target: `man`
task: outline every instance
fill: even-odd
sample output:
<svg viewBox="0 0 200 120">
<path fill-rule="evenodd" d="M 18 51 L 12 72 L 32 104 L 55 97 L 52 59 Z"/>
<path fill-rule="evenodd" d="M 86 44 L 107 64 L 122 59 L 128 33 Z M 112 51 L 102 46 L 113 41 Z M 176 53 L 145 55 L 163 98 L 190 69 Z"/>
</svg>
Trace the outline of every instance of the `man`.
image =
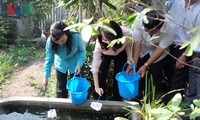
<svg viewBox="0 0 200 120">
<path fill-rule="evenodd" d="M 162 92 L 162 82 L 164 79 L 163 73 L 163 69 L 165 64 L 165 59 L 167 55 L 168 54 L 163 51 L 168 51 L 168 47 L 170 46 L 172 42 L 173 32 L 173 24 L 170 24 L 169 20 L 170 16 L 161 14 L 159 11 L 151 10 L 152 11 L 146 13 L 145 16 L 141 16 L 139 20 L 134 28 L 133 34 L 134 42 L 134 47 L 133 45 L 134 50 L 133 59 L 134 63 L 138 66 L 138 61 L 139 63 L 142 61 L 138 60 L 140 55 L 143 48 L 147 48 L 150 56 L 139 68 L 138 72 L 141 76 L 143 79 L 145 75 L 147 70 L 148 68 L 150 73 L 148 74 L 153 76 L 153 80 L 155 87 L 156 85 L 156 90 L 160 91 L 161 90 Z M 140 82 L 143 83 L 140 87 L 140 91 L 144 91 L 144 79 L 140 80 Z M 144 46 L 146 47 L 142 47 L 142 45 Z M 148 78 L 149 81 L 150 76 Z"/>
<path fill-rule="evenodd" d="M 174 0 L 174 1 L 169 12 L 169 14 L 173 17 L 175 24 L 176 22 L 175 34 L 173 38 L 172 44 L 170 47 L 170 52 L 174 57 L 178 58 L 177 60 L 171 57 L 170 56 L 168 60 L 169 62 L 168 68 L 170 69 L 168 70 L 169 76 L 168 76 L 170 83 L 170 90 L 174 90 L 178 89 L 185 88 L 188 81 L 188 75 L 189 67 L 184 64 L 191 60 L 190 58 L 185 56 L 185 49 L 180 49 L 181 45 L 185 42 L 189 41 L 190 40 L 192 35 L 188 33 L 188 31 L 198 26 L 200 26 L 200 0 Z M 190 101 L 194 99 L 191 97 L 195 90 L 189 89 L 186 93 L 185 101 Z M 178 92 L 175 92 L 164 98 L 166 103 Z M 192 85 L 196 86 L 196 83 L 190 83 L 191 81 L 189 82 L 190 86 Z M 184 91 L 180 92 L 183 94 Z"/>
</svg>

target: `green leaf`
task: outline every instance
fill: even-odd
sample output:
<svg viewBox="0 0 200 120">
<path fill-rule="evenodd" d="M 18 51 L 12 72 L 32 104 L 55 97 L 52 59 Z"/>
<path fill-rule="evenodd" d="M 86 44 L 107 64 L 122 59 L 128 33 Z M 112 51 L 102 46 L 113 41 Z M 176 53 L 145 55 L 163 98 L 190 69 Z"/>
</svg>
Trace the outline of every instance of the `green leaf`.
<svg viewBox="0 0 200 120">
<path fill-rule="evenodd" d="M 172 116 L 173 114 L 174 113 L 164 108 L 156 108 L 158 109 L 154 109 L 150 110 L 150 111 L 153 116 L 155 120 L 169 120 Z"/>
<path fill-rule="evenodd" d="M 86 42 L 88 42 L 90 39 L 92 35 L 92 27 L 89 25 L 84 25 L 86 26 L 82 27 L 81 32 L 80 31 L 82 39 Z"/>
<path fill-rule="evenodd" d="M 195 28 L 189 31 L 190 34 L 191 32 L 192 36 L 189 42 L 190 42 L 190 44 L 188 43 L 184 43 L 184 46 L 180 48 L 184 48 L 187 44 L 188 46 L 186 50 L 186 55 L 188 56 L 192 56 L 193 52 L 200 44 L 200 39 L 199 41 L 200 35 L 200 27 L 196 28 Z"/>
<path fill-rule="evenodd" d="M 191 104 L 190 107 L 193 112 L 195 108 L 193 104 Z"/>
<path fill-rule="evenodd" d="M 142 13 L 143 14 L 147 14 L 145 13 L 152 11 L 150 10 L 154 10 L 151 8 L 147 8 L 143 10 Z"/>
<path fill-rule="evenodd" d="M 126 106 L 122 108 L 130 112 L 132 112 L 133 109 L 135 112 L 140 114 L 140 115 L 144 116 L 144 115 L 141 109 L 137 107 L 133 106 Z"/>
<path fill-rule="evenodd" d="M 185 112 L 177 112 L 177 114 L 181 116 L 185 115 Z"/>
<path fill-rule="evenodd" d="M 131 26 L 131 28 L 134 28 L 137 22 L 139 22 L 139 21 L 141 14 L 139 14 L 136 18 Z"/>
<path fill-rule="evenodd" d="M 118 45 L 120 43 L 124 44 L 126 40 L 127 36 L 124 36 L 118 39 L 117 38 L 118 41 Z"/>
<path fill-rule="evenodd" d="M 195 118 L 200 116 L 200 108 L 198 108 L 194 110 L 190 115 L 190 119 L 195 119 Z"/>
<path fill-rule="evenodd" d="M 182 100 L 182 95 L 179 93 L 177 93 L 172 99 L 171 106 L 171 110 L 172 108 L 173 112 L 176 112 L 180 110 L 180 108 L 179 107 Z"/>
<path fill-rule="evenodd" d="M 199 100 L 195 99 L 194 101 L 193 99 L 193 103 L 197 106 L 200 107 L 200 98 Z"/>
<path fill-rule="evenodd" d="M 188 46 L 189 44 L 190 46 L 191 41 L 186 41 L 188 42 L 184 42 L 181 46 L 180 49 L 182 49 Z"/>
<path fill-rule="evenodd" d="M 186 50 L 185 52 L 187 56 L 192 56 L 193 52 L 194 49 L 189 45 Z"/>
<path fill-rule="evenodd" d="M 111 43 L 106 47 L 112 47 L 116 44 L 117 40 L 112 40 Z"/>
<path fill-rule="evenodd" d="M 93 28 L 92 29 L 92 35 L 98 35 L 100 33 L 98 31 Z"/>
<path fill-rule="evenodd" d="M 87 24 L 89 24 L 93 21 L 93 17 L 89 18 L 91 19 L 83 19 L 83 22 Z"/>
<path fill-rule="evenodd" d="M 72 25 L 65 28 L 63 31 L 71 29 L 78 27 L 82 27 L 86 24 L 82 23 L 78 23 L 73 25 Z"/>
<path fill-rule="evenodd" d="M 121 117 L 118 117 L 114 118 L 114 120 L 129 120 L 127 118 Z"/>
<path fill-rule="evenodd" d="M 115 6 L 108 2 L 108 0 L 102 0 L 103 4 L 104 3 L 109 7 L 114 10 L 118 10 L 117 9 Z"/>
<path fill-rule="evenodd" d="M 106 18 L 108 19 L 103 19 L 102 21 L 107 24 L 111 23 L 110 22 L 110 19 Z"/>
<path fill-rule="evenodd" d="M 99 27 L 103 28 L 103 29 L 108 31 L 112 33 L 112 34 L 116 36 L 117 34 L 113 29 L 107 26 L 103 25 L 99 25 Z"/>
<path fill-rule="evenodd" d="M 149 22 L 146 15 L 144 15 L 143 18 L 143 22 L 146 24 L 150 23 Z"/>
<path fill-rule="evenodd" d="M 64 5 L 65 4 L 64 1 L 59 1 L 58 4 L 59 5 L 55 8 L 58 8 Z"/>
<path fill-rule="evenodd" d="M 194 28 L 187 33 L 191 34 L 195 34 L 195 33 L 200 31 L 200 27 L 195 27 L 197 28 Z"/>
<path fill-rule="evenodd" d="M 137 17 L 138 13 L 134 13 L 130 15 L 129 15 L 127 19 L 130 23 L 131 22 Z"/>
<path fill-rule="evenodd" d="M 200 37 L 200 31 L 199 31 L 194 34 L 193 35 L 190 41 L 191 41 L 191 45 L 190 43 L 191 48 L 193 48 L 193 50 L 197 48 L 200 44 L 200 39 L 199 41 Z"/>
<path fill-rule="evenodd" d="M 78 3 L 78 0 L 71 0 L 67 2 L 66 5 L 66 9 L 70 9 L 70 7 L 71 7 Z"/>
<path fill-rule="evenodd" d="M 151 41 L 155 41 L 159 39 L 161 37 L 157 35 L 158 36 L 154 36 L 149 40 Z"/>
<path fill-rule="evenodd" d="M 146 15 L 145 16 L 146 13 L 151 11 L 152 9 L 151 8 L 147 8 L 143 10 L 142 13 L 144 23 L 148 24 L 149 22 Z"/>
</svg>

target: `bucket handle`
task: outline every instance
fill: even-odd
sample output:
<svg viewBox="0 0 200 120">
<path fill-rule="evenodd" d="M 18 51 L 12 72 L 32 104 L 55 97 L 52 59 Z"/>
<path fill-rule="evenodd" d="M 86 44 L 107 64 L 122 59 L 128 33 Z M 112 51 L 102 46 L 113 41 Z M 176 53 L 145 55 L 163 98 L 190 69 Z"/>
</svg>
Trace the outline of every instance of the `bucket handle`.
<svg viewBox="0 0 200 120">
<path fill-rule="evenodd" d="M 135 65 L 132 61 L 130 62 L 133 68 L 134 72 L 133 74 L 135 75 L 136 73 L 136 66 Z M 125 66 L 129 63 L 126 62 L 123 67 L 122 70 L 122 72 L 126 70 L 124 70 L 125 68 Z"/>
<path fill-rule="evenodd" d="M 79 75 L 75 73 L 77 72 L 75 72 L 73 76 L 73 80 L 76 76 L 77 75 Z M 80 75 L 79 73 L 80 77 L 82 77 L 81 73 Z"/>
</svg>

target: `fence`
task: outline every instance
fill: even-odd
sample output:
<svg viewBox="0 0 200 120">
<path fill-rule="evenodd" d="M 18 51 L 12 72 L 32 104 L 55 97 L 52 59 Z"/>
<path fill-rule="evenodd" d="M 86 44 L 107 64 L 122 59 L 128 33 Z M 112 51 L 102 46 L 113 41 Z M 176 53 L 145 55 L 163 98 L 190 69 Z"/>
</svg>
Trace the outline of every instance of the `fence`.
<svg viewBox="0 0 200 120">
<path fill-rule="evenodd" d="M 56 21 L 60 21 L 61 20 L 66 19 L 66 18 L 68 15 L 68 13 L 65 8 L 65 5 L 64 5 L 57 7 L 54 5 L 53 4 L 50 14 L 49 14 L 45 16 L 41 19 L 40 28 L 44 31 L 49 31 L 49 28 L 52 23 Z"/>
</svg>

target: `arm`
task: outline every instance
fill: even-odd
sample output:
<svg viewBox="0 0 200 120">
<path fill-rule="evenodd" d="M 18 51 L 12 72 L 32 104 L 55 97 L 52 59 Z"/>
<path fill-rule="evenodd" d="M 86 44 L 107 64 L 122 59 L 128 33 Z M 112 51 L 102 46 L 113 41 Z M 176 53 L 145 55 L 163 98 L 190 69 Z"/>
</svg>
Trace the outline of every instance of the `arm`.
<svg viewBox="0 0 200 120">
<path fill-rule="evenodd" d="M 133 54 L 134 52 L 133 56 L 133 60 L 136 66 L 138 61 L 138 60 L 140 56 L 140 54 L 142 50 L 142 42 L 140 41 L 138 41 L 134 43 L 133 46 Z"/>
<path fill-rule="evenodd" d="M 48 84 L 48 79 L 51 75 L 51 68 L 53 64 L 54 60 L 54 55 L 51 48 L 51 44 L 50 37 L 49 37 L 46 43 L 46 51 L 45 64 L 43 70 L 44 68 L 44 76 L 45 76 L 42 83 L 44 85 L 45 89 L 47 88 Z"/>
<path fill-rule="evenodd" d="M 127 38 L 125 43 L 126 45 L 125 49 L 127 56 L 128 60 L 130 58 L 132 58 L 130 51 L 131 50 L 131 46 L 132 42 L 128 39 Z M 120 26 L 123 33 L 123 36 L 131 36 L 131 29 L 128 28 L 123 26 Z"/>
<path fill-rule="evenodd" d="M 98 77 L 98 73 L 93 73 L 93 77 L 94 81 L 95 90 L 101 97 L 104 93 L 104 92 L 102 88 L 100 88 L 99 83 Z"/>
<path fill-rule="evenodd" d="M 144 32 L 142 28 L 143 24 L 142 26 L 142 18 L 140 18 L 138 22 L 137 22 L 133 31 L 133 60 L 135 64 L 136 65 L 137 65 L 139 57 L 140 57 L 140 53 L 142 52 L 142 40 L 144 39 L 143 36 L 143 32 Z"/>
<path fill-rule="evenodd" d="M 77 62 L 77 66 L 81 66 L 82 67 L 84 62 L 86 61 L 86 50 L 84 41 L 82 39 L 78 33 L 77 37 L 78 36 L 77 40 L 78 38 L 79 40 L 78 48 L 79 58 Z"/>
<path fill-rule="evenodd" d="M 138 73 L 142 76 L 140 77 L 144 77 L 145 74 L 148 67 L 152 64 L 157 60 L 158 60 L 163 53 L 164 52 L 163 49 L 163 47 L 162 49 L 159 45 L 156 50 L 144 65 L 141 67 L 140 68 L 138 71 Z"/>
<path fill-rule="evenodd" d="M 78 53 L 79 57 L 77 61 L 77 65 L 75 69 L 75 73 L 79 74 L 81 72 L 81 68 L 83 65 L 83 64 L 86 60 L 86 50 L 84 41 L 82 39 L 79 34 L 76 34 L 77 37 L 75 38 L 80 40 L 77 41 L 79 41 L 78 44 Z"/>
<path fill-rule="evenodd" d="M 140 73 L 141 77 L 145 77 L 144 76 L 148 67 L 152 64 L 159 59 L 164 52 L 165 49 L 169 47 L 172 43 L 172 40 L 174 35 L 173 28 L 174 30 L 174 25 L 172 24 L 164 23 L 164 24 L 160 31 L 160 39 L 159 44 L 156 49 L 146 63 L 140 68 L 138 72 Z"/>
<path fill-rule="evenodd" d="M 188 51 L 185 51 L 177 60 L 176 64 L 176 68 L 179 69 L 183 68 L 184 67 L 186 62 L 187 62 L 187 56 L 184 54 Z M 195 23 L 194 28 L 200 27 L 200 19 L 199 21 L 200 17 L 200 12 L 199 14 L 200 11 L 199 11 L 196 18 L 196 21 L 192 21 Z M 199 45 L 198 46 L 195 50 L 200 49 L 200 43 L 198 42 Z M 192 37 L 194 37 L 193 35 Z"/>
<path fill-rule="evenodd" d="M 142 41 L 143 37 L 142 36 L 142 32 L 143 32 L 141 28 L 142 24 L 141 26 L 142 22 L 140 21 L 143 19 L 139 19 L 139 22 L 138 20 L 134 28 L 132 36 L 133 36 L 133 40 L 132 41 L 133 45 L 132 49 L 133 55 L 132 57 L 134 57 L 130 60 L 133 60 L 134 63 L 137 67 L 137 64 L 140 54 L 142 50 Z M 132 67 L 130 64 L 127 68 L 126 72 L 129 72 Z"/>
<path fill-rule="evenodd" d="M 53 64 L 54 60 L 54 54 L 51 48 L 51 44 L 50 37 L 49 37 L 46 43 L 46 52 L 45 63 L 44 68 L 45 78 L 49 78 L 51 75 L 51 68 Z"/>
<path fill-rule="evenodd" d="M 130 40 L 126 40 L 126 44 L 125 42 L 126 46 L 125 49 L 127 56 L 127 58 L 128 60 L 132 58 L 131 51 L 131 41 Z"/>
<path fill-rule="evenodd" d="M 93 74 L 93 78 L 94 82 L 95 90 L 100 96 L 103 94 L 103 89 L 99 87 L 99 81 L 98 76 L 99 68 L 101 64 L 101 50 L 102 50 L 98 41 L 99 40 L 96 40 L 95 49 L 94 48 L 93 59 L 91 69 L 91 70 Z"/>
</svg>

